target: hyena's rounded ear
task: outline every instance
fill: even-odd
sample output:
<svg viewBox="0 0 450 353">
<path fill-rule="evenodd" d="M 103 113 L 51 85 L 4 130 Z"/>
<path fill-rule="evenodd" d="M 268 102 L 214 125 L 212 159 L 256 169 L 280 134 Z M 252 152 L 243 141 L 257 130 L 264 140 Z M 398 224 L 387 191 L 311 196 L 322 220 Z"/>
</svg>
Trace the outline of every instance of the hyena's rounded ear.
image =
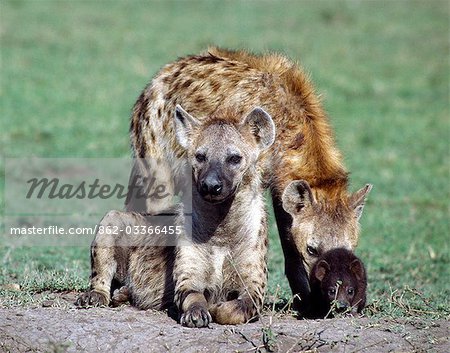
<svg viewBox="0 0 450 353">
<path fill-rule="evenodd" d="M 311 189 L 309 185 L 306 181 L 302 180 L 297 180 L 291 182 L 286 188 L 283 193 L 282 198 L 282 204 L 285 211 L 294 216 L 301 212 L 304 207 L 310 206 L 315 203 L 315 200 Z"/>
<path fill-rule="evenodd" d="M 356 259 L 352 261 L 350 265 L 350 271 L 354 274 L 358 281 L 360 281 L 364 279 L 365 277 L 365 271 L 364 267 L 362 263 L 359 259 Z"/>
<path fill-rule="evenodd" d="M 266 149 L 272 145 L 275 139 L 275 125 L 271 116 L 263 109 L 259 107 L 256 107 L 245 117 L 241 124 L 243 126 L 247 125 L 250 126 L 251 130 L 255 137 L 260 149 L 262 150 Z"/>
<path fill-rule="evenodd" d="M 320 260 L 315 267 L 314 276 L 321 282 L 322 282 L 327 273 L 330 271 L 330 267 L 328 263 L 324 260 Z"/>
<path fill-rule="evenodd" d="M 366 184 L 365 186 L 350 196 L 349 201 L 350 207 L 354 210 L 356 219 L 359 220 L 362 214 L 364 207 L 367 195 L 372 189 L 373 185 L 371 184 Z"/>
<path fill-rule="evenodd" d="M 200 126 L 202 124 L 198 120 L 185 111 L 180 105 L 176 105 L 174 116 L 174 121 L 176 138 L 179 144 L 185 149 L 189 148 L 192 134 L 192 130 L 196 127 Z"/>
</svg>

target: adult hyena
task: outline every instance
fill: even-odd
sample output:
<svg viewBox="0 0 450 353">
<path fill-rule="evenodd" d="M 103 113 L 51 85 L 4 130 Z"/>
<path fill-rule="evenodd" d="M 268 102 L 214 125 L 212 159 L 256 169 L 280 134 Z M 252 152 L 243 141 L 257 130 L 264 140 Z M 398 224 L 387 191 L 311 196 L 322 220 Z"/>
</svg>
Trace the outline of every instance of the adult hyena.
<svg viewBox="0 0 450 353">
<path fill-rule="evenodd" d="M 148 157 L 170 162 L 160 170 L 176 179 L 179 175 L 176 159 L 186 153 L 176 140 L 171 114 L 176 104 L 180 104 L 200 119 L 225 106 L 234 106 L 241 115 L 260 105 L 272 116 L 276 126 L 276 139 L 274 144 L 263 156 L 259 164 L 265 173 L 265 182 L 270 187 L 277 224 L 285 258 L 285 272 L 293 292 L 305 300 L 309 292 L 308 276 L 313 264 L 322 253 L 334 247 L 355 248 L 359 237 L 358 220 L 371 185 L 367 185 L 353 195 L 348 193 L 348 175 L 342 163 L 340 154 L 336 147 L 327 117 L 310 81 L 299 67 L 281 55 L 274 54 L 258 56 L 242 51 L 231 51 L 211 47 L 206 54 L 185 57 L 165 66 L 153 79 L 140 96 L 134 107 L 131 122 L 132 146 L 137 157 Z M 298 204 L 302 204 L 301 200 L 307 197 L 312 201 L 303 206 L 291 208 L 287 213 L 282 207 L 282 194 L 290 186 L 290 200 L 298 199 Z M 160 210 L 164 205 L 153 202 L 146 205 L 127 205 L 130 210 Z M 307 188 L 290 185 L 293 180 L 300 180 Z"/>
<path fill-rule="evenodd" d="M 175 303 L 179 310 L 181 324 L 191 327 L 206 327 L 211 320 L 223 324 L 238 324 L 256 318 L 262 306 L 267 277 L 266 257 L 267 247 L 267 225 L 261 173 L 257 164 L 260 152 L 270 147 L 275 138 L 275 127 L 271 118 L 263 109 L 255 108 L 243 118 L 233 110 L 222 110 L 199 121 L 177 105 L 175 116 L 174 132 L 181 147 L 186 150 L 187 159 L 192 166 L 193 183 L 192 190 L 192 214 L 191 227 L 184 215 L 185 207 L 175 207 L 166 222 L 175 226 L 182 226 L 185 232 L 191 228 L 192 243 L 184 246 L 160 243 L 163 239 L 147 234 L 133 234 L 98 232 L 91 248 L 92 269 L 91 280 L 91 289 L 78 299 L 78 306 L 109 305 L 112 280 L 118 281 L 123 287 L 112 296 L 113 301 L 129 297 L 134 305 L 143 309 L 164 309 Z M 153 217 L 134 212 L 110 211 L 101 222 L 99 229 L 117 229 L 122 230 L 154 226 Z"/>
</svg>

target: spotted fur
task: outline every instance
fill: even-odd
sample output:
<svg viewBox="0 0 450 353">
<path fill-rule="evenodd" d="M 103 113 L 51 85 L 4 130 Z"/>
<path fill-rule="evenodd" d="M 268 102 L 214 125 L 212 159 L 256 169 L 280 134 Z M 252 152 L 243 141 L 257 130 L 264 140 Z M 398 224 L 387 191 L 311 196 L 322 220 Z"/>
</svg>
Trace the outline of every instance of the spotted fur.
<svg viewBox="0 0 450 353">
<path fill-rule="evenodd" d="M 177 104 L 181 104 L 189 112 L 201 120 L 225 107 L 234 107 L 238 115 L 243 115 L 259 105 L 273 117 L 277 132 L 275 142 L 270 149 L 264 152 L 259 164 L 264 173 L 264 184 L 270 187 L 276 219 L 285 258 L 285 271 L 293 292 L 306 299 L 309 292 L 308 275 L 315 260 L 324 252 L 333 247 L 342 247 L 353 249 L 357 246 L 359 235 L 358 221 L 367 194 L 372 186 L 368 185 L 354 194 L 348 192 L 348 174 L 342 163 L 342 157 L 335 144 L 331 127 L 310 79 L 299 66 L 280 54 L 256 55 L 243 51 L 233 51 L 210 47 L 206 53 L 182 58 L 163 67 L 143 91 L 134 108 L 131 123 L 132 146 L 136 156 L 153 158 L 165 161 L 167 173 L 175 179 L 179 176 L 177 158 L 183 157 L 187 152 L 177 143 L 171 118 L 171 113 Z M 290 182 L 301 181 L 309 186 L 312 201 L 302 208 L 288 208 L 296 211 L 287 213 L 283 206 L 282 195 L 291 186 L 291 201 L 296 202 L 303 197 Z M 161 204 L 146 204 L 144 210 L 160 210 Z"/>
<path fill-rule="evenodd" d="M 222 324 L 239 324 L 257 318 L 262 307 L 267 278 L 266 254 L 267 250 L 267 221 L 261 173 L 258 163 L 260 153 L 273 143 L 275 130 L 271 117 L 259 107 L 242 117 L 233 109 L 219 110 L 201 122 L 177 105 L 172 116 L 175 122 L 177 140 L 186 150 L 186 158 L 192 166 L 193 183 L 192 190 L 192 219 L 185 216 L 186 207 L 174 206 L 164 211 L 172 217 L 168 224 L 183 226 L 185 236 L 191 239 L 188 243 L 179 241 L 175 246 L 155 246 L 160 239 L 148 234 L 128 237 L 123 231 L 118 234 L 97 233 L 91 248 L 92 269 L 90 290 L 78 298 L 78 306 L 117 304 L 128 298 L 136 306 L 142 309 L 164 309 L 175 305 L 180 315 L 180 323 L 189 327 L 205 327 L 212 321 Z M 125 230 L 129 226 L 153 226 L 152 217 L 143 213 L 111 211 L 101 221 L 100 226 Z M 205 173 L 220 174 L 230 180 L 230 188 L 223 187 L 223 198 L 210 203 L 208 195 L 202 195 L 202 177 Z M 200 151 L 205 154 L 205 161 L 199 161 L 196 157 Z M 112 285 L 115 281 L 123 287 L 115 291 Z M 230 155 L 234 157 L 239 153 L 240 159 L 229 162 Z"/>
</svg>

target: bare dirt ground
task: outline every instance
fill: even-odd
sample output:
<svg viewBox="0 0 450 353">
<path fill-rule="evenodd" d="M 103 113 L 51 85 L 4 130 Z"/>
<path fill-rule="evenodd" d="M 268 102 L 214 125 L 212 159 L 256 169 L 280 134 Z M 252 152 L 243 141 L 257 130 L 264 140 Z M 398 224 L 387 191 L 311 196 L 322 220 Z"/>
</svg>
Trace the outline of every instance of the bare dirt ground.
<svg viewBox="0 0 450 353">
<path fill-rule="evenodd" d="M 72 304 L 75 300 L 77 293 L 66 293 L 33 306 L 22 308 L 0 308 L 0 351 L 9 352 L 157 352 L 352 352 L 450 352 L 449 323 L 445 320 L 426 320 L 412 317 L 399 319 L 352 318 L 319 320 L 297 320 L 291 317 L 278 315 L 273 316 L 265 315 L 258 322 L 235 326 L 223 326 L 212 323 L 209 328 L 193 329 L 182 327 L 164 313 L 158 312 L 137 310 L 131 307 L 78 309 Z"/>
</svg>

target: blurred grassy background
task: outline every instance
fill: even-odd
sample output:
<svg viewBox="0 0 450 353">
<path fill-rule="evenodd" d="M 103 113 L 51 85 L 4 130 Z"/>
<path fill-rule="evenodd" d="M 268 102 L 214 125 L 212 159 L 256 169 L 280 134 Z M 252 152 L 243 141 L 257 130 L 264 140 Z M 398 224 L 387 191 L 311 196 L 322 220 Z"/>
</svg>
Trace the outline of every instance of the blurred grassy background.
<svg viewBox="0 0 450 353">
<path fill-rule="evenodd" d="M 279 51 L 298 61 L 310 72 L 332 120 L 339 146 L 345 156 L 354 191 L 367 182 L 375 184 L 362 219 L 362 236 L 357 252 L 367 265 L 369 277 L 369 296 L 373 311 L 437 316 L 448 315 L 450 291 L 449 278 L 449 136 L 449 3 L 445 1 L 166 1 L 151 2 L 131 1 L 5 1 L 0 2 L 1 30 L 1 137 L 2 155 L 8 157 L 116 157 L 129 155 L 128 121 L 131 108 L 140 91 L 161 66 L 177 57 L 201 51 L 211 44 L 232 48 L 245 48 L 256 52 Z M 88 250 L 83 248 L 11 248 L 6 244 L 0 244 L 0 283 L 20 283 L 23 294 L 1 290 L 5 302 L 19 302 L 34 292 L 85 288 L 89 272 Z M 286 298 L 290 295 L 283 273 L 283 261 L 275 226 L 272 221 L 270 259 L 270 292 Z M 407 300 L 406 310 L 401 304 L 392 309 L 394 299 Z M 3 200 L 4 188 L 0 188 L 0 196 Z"/>
</svg>

